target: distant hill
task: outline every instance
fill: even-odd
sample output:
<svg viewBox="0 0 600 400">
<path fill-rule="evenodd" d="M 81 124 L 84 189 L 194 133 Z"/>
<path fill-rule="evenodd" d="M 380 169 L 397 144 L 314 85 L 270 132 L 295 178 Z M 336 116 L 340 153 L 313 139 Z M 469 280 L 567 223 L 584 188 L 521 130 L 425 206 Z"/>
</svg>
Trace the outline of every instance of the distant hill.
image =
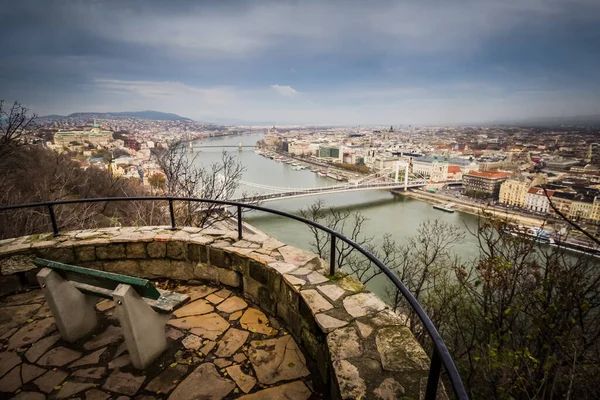
<svg viewBox="0 0 600 400">
<path fill-rule="evenodd" d="M 66 117 L 62 115 L 56 115 L 52 114 L 54 115 L 48 115 L 40 117 L 38 118 L 53 119 L 61 119 Z"/>
<path fill-rule="evenodd" d="M 171 113 L 167 113 L 156 111 L 147 110 L 145 111 L 123 112 L 108 112 L 104 113 L 90 112 L 83 112 L 73 113 L 67 116 L 53 115 L 46 116 L 42 118 L 52 119 L 71 118 L 82 118 L 113 119 L 123 119 L 134 118 L 152 120 L 181 121 L 191 121 L 193 120 Z"/>
</svg>

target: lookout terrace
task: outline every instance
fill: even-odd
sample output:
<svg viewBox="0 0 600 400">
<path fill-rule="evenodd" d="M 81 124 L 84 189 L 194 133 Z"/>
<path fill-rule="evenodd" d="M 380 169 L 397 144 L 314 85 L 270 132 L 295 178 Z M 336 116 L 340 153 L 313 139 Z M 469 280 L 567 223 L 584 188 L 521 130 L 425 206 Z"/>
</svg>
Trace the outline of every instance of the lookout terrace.
<svg viewBox="0 0 600 400">
<path fill-rule="evenodd" d="M 406 321 L 354 278 L 338 273 L 330 277 L 327 263 L 314 255 L 262 234 L 247 234 L 240 241 L 239 232 L 215 229 L 156 227 L 120 227 L 27 236 L 0 241 L 1 294 L 0 357 L 0 392 L 6 397 L 21 399 L 89 399 L 128 398 L 211 399 L 234 398 L 252 399 L 367 398 L 372 399 L 424 398 L 431 360 L 405 325 Z M 436 397 L 447 397 L 441 384 Z"/>
</svg>

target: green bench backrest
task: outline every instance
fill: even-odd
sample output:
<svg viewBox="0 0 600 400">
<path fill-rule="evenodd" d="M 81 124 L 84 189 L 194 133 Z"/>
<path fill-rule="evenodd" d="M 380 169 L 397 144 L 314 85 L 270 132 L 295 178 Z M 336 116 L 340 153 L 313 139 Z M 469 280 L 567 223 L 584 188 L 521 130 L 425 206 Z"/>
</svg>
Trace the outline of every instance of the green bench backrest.
<svg viewBox="0 0 600 400">
<path fill-rule="evenodd" d="M 113 273 L 65 264 L 40 258 L 36 258 L 33 263 L 39 267 L 47 267 L 57 272 L 65 279 L 111 290 L 115 290 L 119 284 L 126 284 L 132 286 L 138 293 L 142 297 L 156 300 L 160 297 L 160 293 L 149 280 Z"/>
</svg>

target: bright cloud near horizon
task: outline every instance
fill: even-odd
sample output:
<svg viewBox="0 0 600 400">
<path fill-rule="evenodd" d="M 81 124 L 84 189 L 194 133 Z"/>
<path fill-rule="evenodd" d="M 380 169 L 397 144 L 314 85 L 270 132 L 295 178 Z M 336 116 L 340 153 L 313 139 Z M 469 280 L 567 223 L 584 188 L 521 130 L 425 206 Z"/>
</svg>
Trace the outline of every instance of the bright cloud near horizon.
<svg viewBox="0 0 600 400">
<path fill-rule="evenodd" d="M 68 1 L 25 0 L 0 6 L 0 99 L 19 101 L 40 115 L 85 112 L 154 110 L 174 113 L 202 121 L 239 121 L 300 124 L 416 124 L 471 123 L 543 117 L 600 114 L 600 0 L 484 0 L 366 1 L 352 0 L 260 1 L 174 1 L 144 0 Z"/>
<path fill-rule="evenodd" d="M 275 90 L 281 95 L 285 97 L 293 97 L 297 95 L 298 93 L 295 89 L 288 85 L 283 86 L 281 85 L 271 85 L 271 87 Z"/>
</svg>

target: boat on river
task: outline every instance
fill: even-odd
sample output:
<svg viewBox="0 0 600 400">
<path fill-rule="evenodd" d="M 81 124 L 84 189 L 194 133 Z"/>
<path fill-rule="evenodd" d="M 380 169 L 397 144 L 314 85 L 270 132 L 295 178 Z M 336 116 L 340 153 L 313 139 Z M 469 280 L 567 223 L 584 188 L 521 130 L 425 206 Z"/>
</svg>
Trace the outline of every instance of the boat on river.
<svg viewBox="0 0 600 400">
<path fill-rule="evenodd" d="M 578 253 L 583 253 L 591 255 L 595 257 L 600 257 L 600 248 L 592 243 L 588 242 L 581 241 L 571 238 L 568 239 L 557 235 L 553 239 L 553 245 L 562 247 L 570 251 Z"/>
<path fill-rule="evenodd" d="M 520 237 L 540 243 L 549 244 L 555 244 L 555 240 L 551 236 L 549 232 L 543 229 L 536 227 L 527 227 L 520 225 L 509 225 L 503 228 L 504 232 L 516 237 Z"/>
<path fill-rule="evenodd" d="M 600 258 L 600 248 L 591 243 L 587 243 L 571 238 L 567 238 L 560 235 L 551 233 L 541 228 L 533 227 L 526 227 L 519 225 L 510 225 L 504 228 L 503 227 L 503 232 L 528 240 L 532 240 L 537 243 L 546 244 L 555 247 L 560 247 L 572 252 L 589 255 Z"/>
<path fill-rule="evenodd" d="M 433 205 L 433 208 L 436 209 L 446 212 L 450 213 L 454 213 L 455 211 L 452 207 L 456 206 L 454 205 L 456 204 L 451 202 L 443 205 Z"/>
</svg>

